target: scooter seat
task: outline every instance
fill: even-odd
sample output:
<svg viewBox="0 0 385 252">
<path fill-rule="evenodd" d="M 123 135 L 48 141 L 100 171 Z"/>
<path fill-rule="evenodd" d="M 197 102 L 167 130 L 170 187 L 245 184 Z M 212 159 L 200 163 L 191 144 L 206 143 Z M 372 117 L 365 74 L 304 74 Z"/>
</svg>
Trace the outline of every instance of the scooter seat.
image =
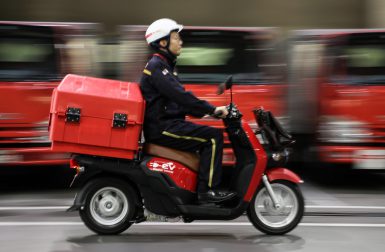
<svg viewBox="0 0 385 252">
<path fill-rule="evenodd" d="M 196 172 L 198 172 L 199 168 L 200 158 L 198 154 L 196 153 L 182 151 L 162 146 L 155 144 L 150 143 L 146 143 L 143 149 L 146 154 L 158 157 L 160 157 L 176 161 L 184 165 L 188 168 Z"/>
</svg>

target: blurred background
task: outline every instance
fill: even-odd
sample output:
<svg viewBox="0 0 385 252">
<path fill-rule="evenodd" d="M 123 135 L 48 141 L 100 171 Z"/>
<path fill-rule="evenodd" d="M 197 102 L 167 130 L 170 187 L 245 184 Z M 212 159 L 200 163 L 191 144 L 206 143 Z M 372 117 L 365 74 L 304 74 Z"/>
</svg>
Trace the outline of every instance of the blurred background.
<svg viewBox="0 0 385 252">
<path fill-rule="evenodd" d="M 127 251 L 138 246 L 141 252 L 145 246 L 152 250 L 216 251 L 237 250 L 241 246 L 243 251 L 279 251 L 283 250 L 310 251 L 383 251 L 383 241 L 385 214 L 385 0 L 190 0 L 2 0 L 0 11 L 0 235 L 0 251 L 105 251 L 113 247 L 113 251 Z M 177 64 L 179 78 L 186 89 L 216 105 L 226 105 L 230 102 L 229 91 L 218 97 L 215 89 L 230 75 L 234 76 L 233 99 L 254 131 L 259 129 L 252 110 L 261 106 L 273 113 L 284 128 L 296 139 L 288 165 L 306 182 L 300 186 L 305 198 L 306 210 L 301 226 L 291 234 L 282 237 L 260 235 L 242 222 L 234 222 L 229 226 L 177 227 L 135 226 L 134 232 L 117 236 L 94 236 L 86 229 L 76 213 L 64 212 L 72 204 L 76 189 L 68 189 L 76 170 L 69 168 L 70 154 L 52 151 L 49 133 L 52 92 L 68 73 L 119 80 L 137 82 L 151 53 L 144 39 L 146 27 L 158 18 L 172 18 L 186 27 L 182 32 L 183 48 Z M 224 169 L 230 168 L 236 163 L 228 140 L 225 137 Z M 220 126 L 221 122 L 187 118 L 197 123 Z"/>
<path fill-rule="evenodd" d="M 213 90 L 230 74 L 234 76 L 234 100 L 245 114 L 245 118 L 255 130 L 258 126 L 251 112 L 253 108 L 261 106 L 273 112 L 284 127 L 297 139 L 291 162 L 302 167 L 325 167 L 345 166 L 351 169 L 380 171 L 385 169 L 385 34 L 385 2 L 381 0 L 294 0 L 288 1 L 268 0 L 251 0 L 237 1 L 219 0 L 182 2 L 174 0 L 155 1 L 151 0 L 134 1 L 122 0 L 105 1 L 99 0 L 16 0 L 4 1 L 0 13 L 0 156 L 3 185 L 19 188 L 26 183 L 17 184 L 9 177 L 25 177 L 27 181 L 32 168 L 45 181 L 51 181 L 53 186 L 67 185 L 73 174 L 67 167 L 69 154 L 51 152 L 48 132 L 50 104 L 52 91 L 66 74 L 70 73 L 130 81 L 138 81 L 150 53 L 144 39 L 145 28 L 154 20 L 165 17 L 174 19 L 186 26 L 182 34 L 184 49 L 177 65 L 182 83 L 199 97 L 208 100 L 216 105 L 228 104 L 228 97 L 212 97 Z M 223 156 L 226 165 L 232 165 L 235 161 L 231 154 Z M 63 171 L 54 175 L 46 173 Z"/>
<path fill-rule="evenodd" d="M 282 27 L 286 29 L 311 28 L 352 28 L 383 27 L 385 22 L 383 18 L 385 2 L 379 0 L 342 0 L 338 1 L 326 0 L 294 0 L 290 1 L 270 0 L 245 0 L 237 2 L 226 0 L 209 0 L 186 1 L 168 0 L 161 1 L 147 0 L 140 1 L 126 0 L 115 0 L 106 2 L 102 0 L 85 0 L 81 1 L 69 0 L 36 0 L 32 1 L 24 0 L 16 0 L 12 1 L 4 1 L 0 13 L 2 20 L 45 21 L 61 21 L 92 22 L 103 23 L 108 31 L 113 32 L 116 25 L 127 25 L 148 24 L 161 17 L 169 17 L 187 25 L 224 26 L 271 26 Z"/>
</svg>

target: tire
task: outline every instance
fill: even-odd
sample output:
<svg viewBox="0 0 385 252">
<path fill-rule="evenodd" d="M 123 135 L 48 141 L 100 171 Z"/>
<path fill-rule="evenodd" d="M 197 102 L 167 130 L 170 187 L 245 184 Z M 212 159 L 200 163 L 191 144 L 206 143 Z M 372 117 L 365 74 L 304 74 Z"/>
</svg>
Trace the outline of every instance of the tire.
<svg viewBox="0 0 385 252">
<path fill-rule="evenodd" d="M 85 190 L 85 205 L 79 211 L 80 216 L 85 225 L 91 230 L 97 234 L 108 235 L 118 234 L 129 228 L 132 224 L 131 220 L 135 217 L 136 213 L 137 199 L 134 189 L 127 183 L 121 180 L 113 178 L 107 178 L 99 179 L 101 178 L 90 181 L 84 188 Z"/>
<path fill-rule="evenodd" d="M 302 194 L 297 185 L 291 182 L 290 181 L 279 181 L 274 181 L 271 185 L 281 206 L 277 209 L 274 208 L 272 201 L 267 191 L 266 187 L 260 187 L 250 203 L 247 213 L 249 219 L 253 226 L 262 232 L 271 235 L 281 235 L 289 232 L 295 228 L 302 219 L 304 212 L 304 200 Z M 279 218 L 283 217 L 282 220 Z"/>
</svg>

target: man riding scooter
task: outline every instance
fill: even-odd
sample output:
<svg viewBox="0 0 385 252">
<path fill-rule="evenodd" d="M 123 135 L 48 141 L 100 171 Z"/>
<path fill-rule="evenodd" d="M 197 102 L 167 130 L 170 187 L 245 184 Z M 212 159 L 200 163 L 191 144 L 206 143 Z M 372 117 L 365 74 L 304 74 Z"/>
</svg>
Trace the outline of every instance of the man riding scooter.
<svg viewBox="0 0 385 252">
<path fill-rule="evenodd" d="M 155 52 L 145 67 L 140 83 L 141 90 L 146 103 L 144 126 L 144 133 L 146 142 L 184 151 L 200 153 L 200 163 L 197 188 L 198 200 L 201 203 L 226 201 L 234 197 L 235 193 L 218 190 L 221 179 L 223 144 L 223 131 L 212 127 L 194 124 L 185 120 L 186 114 L 198 117 L 206 115 L 218 115 L 222 118 L 227 117 L 228 111 L 225 106 L 215 107 L 206 101 L 198 99 L 191 92 L 187 92 L 181 84 L 175 67 L 177 58 L 180 55 L 183 43 L 179 34 L 183 27 L 172 20 L 164 18 L 153 22 L 148 28 L 145 35 L 147 43 Z"/>
<path fill-rule="evenodd" d="M 69 211 L 78 211 L 86 227 L 99 234 L 119 234 L 134 224 L 152 220 L 171 221 L 181 219 L 187 223 L 197 220 L 232 220 L 246 213 L 254 227 L 267 234 L 284 234 L 295 228 L 301 220 L 304 212 L 304 200 L 298 184 L 302 182 L 298 176 L 283 166 L 287 161 L 289 154 L 284 132 L 275 132 L 274 127 L 270 131 L 274 117 L 262 109 L 253 110 L 259 127 L 257 131 L 253 131 L 232 99 L 232 76 L 228 77 L 226 81 L 218 86 L 218 95 L 229 89 L 230 101 L 229 106 L 217 108 L 185 91 L 178 79 L 175 69 L 175 59 L 180 53 L 182 43 L 178 33 L 182 27 L 170 19 L 162 19 L 150 26 L 147 32 L 147 40 L 157 52 L 145 67 L 141 84 L 74 75 L 67 75 L 53 93 L 50 115 L 50 136 L 53 151 L 72 152 L 70 167 L 77 170 L 72 185 L 80 188 Z M 185 114 L 200 116 L 207 114 L 224 117 L 222 121 L 236 161 L 230 172 L 229 177 L 220 183 L 223 136 L 223 132 L 215 128 L 197 125 L 185 121 Z M 140 137 L 143 127 L 147 143 L 139 147 Z M 219 191 L 219 185 L 236 193 Z M 201 160 L 195 155 L 200 152 Z"/>
</svg>

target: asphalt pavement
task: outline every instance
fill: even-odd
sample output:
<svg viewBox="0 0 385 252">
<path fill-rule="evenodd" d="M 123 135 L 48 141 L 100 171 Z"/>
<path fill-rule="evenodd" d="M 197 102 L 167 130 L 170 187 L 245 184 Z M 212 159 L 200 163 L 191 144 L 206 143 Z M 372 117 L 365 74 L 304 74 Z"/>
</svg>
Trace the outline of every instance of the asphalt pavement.
<svg viewBox="0 0 385 252">
<path fill-rule="evenodd" d="M 301 174 L 305 181 L 301 188 L 305 198 L 306 206 L 305 216 L 299 226 L 287 235 L 279 236 L 267 236 L 256 230 L 248 221 L 245 215 L 233 221 L 199 221 L 188 223 L 147 222 L 135 225 L 120 235 L 112 236 L 98 236 L 87 229 L 81 221 L 77 212 L 68 213 L 64 210 L 70 205 L 77 190 L 71 190 L 52 184 L 46 185 L 36 177 L 29 177 L 32 184 L 24 183 L 22 187 L 6 187 L 0 195 L 0 251 L 8 252 L 19 251 L 37 252 L 102 251 L 153 251 L 160 252 L 181 251 L 185 252 L 194 251 L 210 252 L 215 251 L 319 251 L 385 251 L 385 173 L 351 172 L 340 171 L 335 173 L 321 175 L 311 172 Z"/>
</svg>

